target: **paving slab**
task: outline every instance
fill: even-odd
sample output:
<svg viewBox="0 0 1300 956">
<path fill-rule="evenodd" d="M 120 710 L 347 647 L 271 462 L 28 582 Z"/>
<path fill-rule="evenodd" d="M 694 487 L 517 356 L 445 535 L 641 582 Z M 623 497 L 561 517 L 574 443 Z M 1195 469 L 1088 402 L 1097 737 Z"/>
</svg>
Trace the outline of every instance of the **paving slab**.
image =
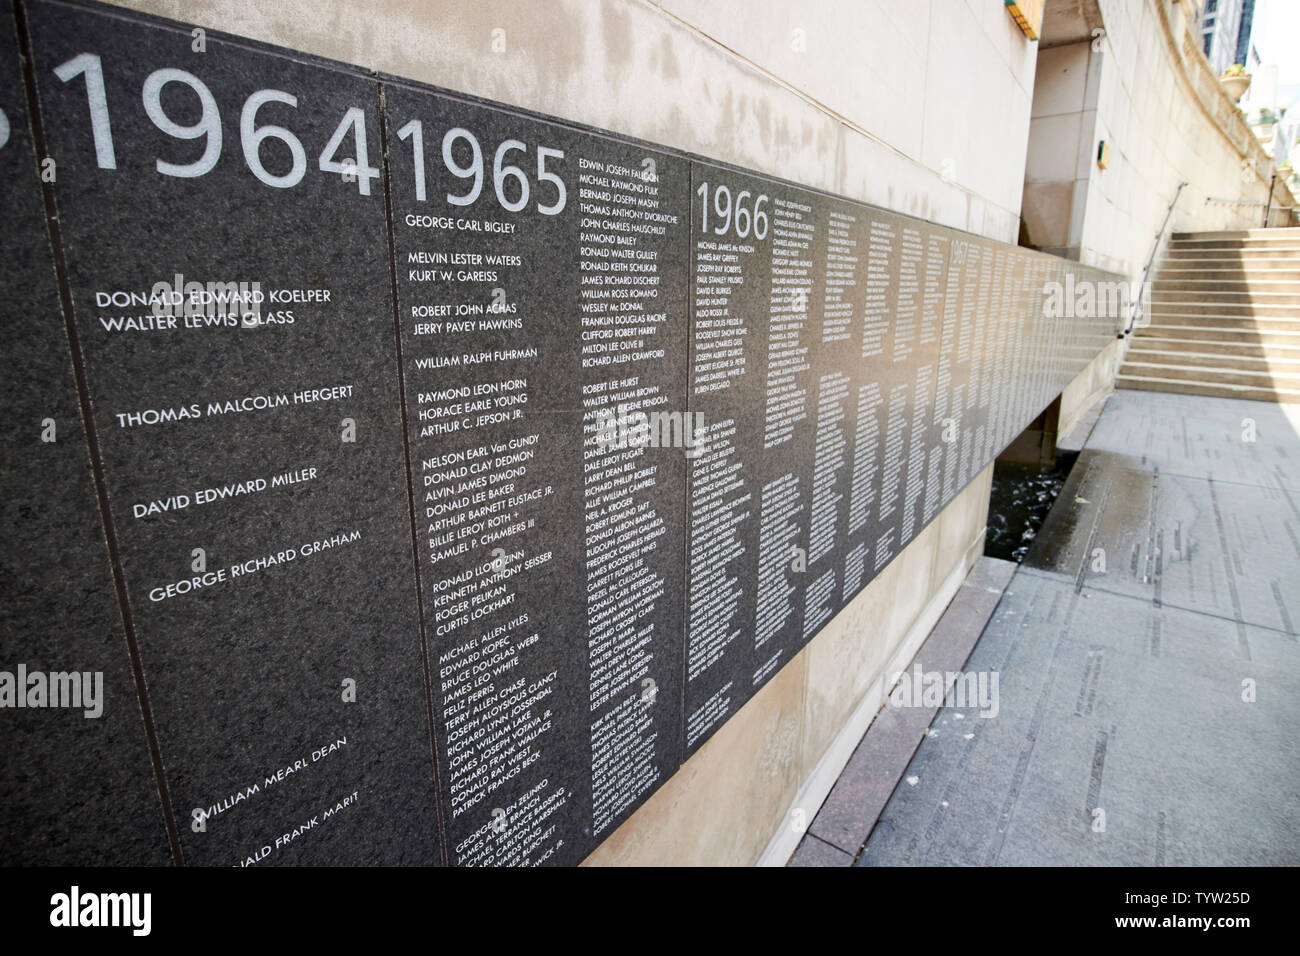
<svg viewBox="0 0 1300 956">
<path fill-rule="evenodd" d="M 1118 389 L 1109 398 L 1085 445 L 1091 450 L 1123 456 L 1127 467 L 1238 483 L 1254 487 L 1284 487 L 1295 502 L 1300 486 L 1300 448 L 1295 437 L 1300 430 L 1300 406 L 1174 393 Z"/>
<path fill-rule="evenodd" d="M 1051 515 L 1007 588 L 966 664 L 966 671 L 998 675 L 996 717 L 949 705 L 938 712 L 857 858 L 857 865 L 1290 865 L 1300 863 L 1300 748 L 1293 730 L 1300 717 L 1300 648 L 1294 627 L 1300 605 L 1300 548 L 1295 543 L 1294 481 L 1282 465 L 1300 458 L 1300 444 L 1287 413 L 1267 403 L 1120 391 L 1107 403 Z M 1250 417 L 1271 436 L 1257 454 L 1231 449 L 1228 432 Z"/>
<path fill-rule="evenodd" d="M 1252 662 L 1239 658 L 1232 622 L 1089 589 L 1077 591 L 1068 579 L 1020 572 L 969 660 L 966 669 L 999 673 L 999 710 L 988 720 L 956 708 L 944 708 L 905 772 L 912 785 L 897 789 L 860 857 L 863 865 L 1258 865 L 1300 862 L 1300 803 L 1295 798 L 1300 749 L 1290 729 L 1300 715 L 1300 677 L 1293 640 L 1279 632 L 1250 627 L 1247 633 L 1260 652 Z"/>
</svg>

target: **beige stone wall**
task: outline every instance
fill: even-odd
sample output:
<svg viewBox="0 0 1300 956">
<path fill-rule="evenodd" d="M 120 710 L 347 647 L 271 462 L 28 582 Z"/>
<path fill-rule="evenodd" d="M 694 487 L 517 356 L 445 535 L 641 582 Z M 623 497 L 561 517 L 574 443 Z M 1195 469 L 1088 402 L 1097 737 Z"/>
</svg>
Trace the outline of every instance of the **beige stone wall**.
<svg viewBox="0 0 1300 956">
<path fill-rule="evenodd" d="M 1139 280 L 1180 179 L 1187 182 L 1171 221 L 1171 231 L 1206 231 L 1261 227 L 1272 174 L 1271 162 L 1201 54 L 1198 20 L 1167 0 L 1099 0 L 1106 33 L 1098 38 L 1045 49 L 1039 55 L 1025 186 L 1024 216 L 1034 243 L 1050 251 Z M 1290 207 L 1295 202 L 1284 186 L 1275 189 L 1275 204 Z M 1107 169 L 1097 164 L 1098 145 L 1103 140 L 1111 147 Z M 1279 211 L 1270 221 L 1280 225 L 1289 215 Z"/>
<path fill-rule="evenodd" d="M 1175 210 L 1171 228 L 1179 231 L 1237 229 L 1261 225 L 1272 166 L 1227 94 L 1221 88 L 1199 48 L 1200 33 L 1195 21 L 1173 14 L 1168 0 L 1101 0 L 1106 32 L 1096 104 L 1097 125 L 1092 147 L 1102 138 L 1112 145 L 1111 163 L 1105 171 L 1090 163 L 1091 188 L 1081 238 L 1083 262 L 1138 277 L 1179 179 L 1189 182 Z"/>
<path fill-rule="evenodd" d="M 1113 390 L 1115 378 L 1122 363 L 1129 340 L 1115 339 L 1064 389 L 1061 398 L 1058 431 L 1058 435 L 1066 435 L 1084 413 Z"/>
</svg>

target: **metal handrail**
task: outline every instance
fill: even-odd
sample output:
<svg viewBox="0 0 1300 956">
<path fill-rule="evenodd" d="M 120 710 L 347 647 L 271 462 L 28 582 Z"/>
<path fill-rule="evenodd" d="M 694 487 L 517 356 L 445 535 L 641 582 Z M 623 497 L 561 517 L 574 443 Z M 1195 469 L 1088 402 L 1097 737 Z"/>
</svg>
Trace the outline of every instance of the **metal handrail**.
<svg viewBox="0 0 1300 956">
<path fill-rule="evenodd" d="M 1267 201 L 1253 200 L 1225 199 L 1224 198 L 1206 197 L 1204 202 L 1207 204 L 1214 203 L 1243 206 L 1260 207 L 1268 205 Z M 1295 206 L 1273 205 L 1271 208 L 1281 210 L 1288 210 L 1300 208 L 1300 206 Z"/>
<path fill-rule="evenodd" d="M 1175 206 L 1184 188 L 1189 182 L 1180 180 L 1174 196 L 1169 205 L 1160 229 L 1156 235 L 1152 250 L 1144 269 L 1142 280 L 1133 302 L 1128 324 L 1125 330 L 1117 334 L 1117 338 L 1123 338 L 1132 333 L 1139 312 L 1142 299 L 1151 269 L 1159 250 Z"/>
</svg>

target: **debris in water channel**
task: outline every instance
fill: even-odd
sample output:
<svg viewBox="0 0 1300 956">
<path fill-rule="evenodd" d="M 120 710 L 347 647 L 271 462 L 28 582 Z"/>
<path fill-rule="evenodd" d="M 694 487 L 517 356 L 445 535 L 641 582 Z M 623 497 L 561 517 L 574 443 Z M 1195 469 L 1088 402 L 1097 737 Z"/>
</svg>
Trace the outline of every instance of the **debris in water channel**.
<svg viewBox="0 0 1300 956">
<path fill-rule="evenodd" d="M 985 547 L 985 555 L 1019 563 L 1023 561 L 1068 476 L 1077 453 L 1060 453 L 1054 466 L 1034 465 L 1000 461 L 995 464 Z"/>
</svg>

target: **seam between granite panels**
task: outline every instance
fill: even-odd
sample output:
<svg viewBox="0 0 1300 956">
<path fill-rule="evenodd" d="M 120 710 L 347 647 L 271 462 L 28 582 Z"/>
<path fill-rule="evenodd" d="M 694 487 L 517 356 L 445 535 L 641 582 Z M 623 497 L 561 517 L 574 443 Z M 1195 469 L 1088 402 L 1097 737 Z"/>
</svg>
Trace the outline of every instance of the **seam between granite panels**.
<svg viewBox="0 0 1300 956">
<path fill-rule="evenodd" d="M 419 569 L 419 545 L 410 443 L 404 361 L 396 273 L 396 253 L 394 237 L 385 90 L 383 82 L 376 81 L 377 116 L 380 134 L 385 210 L 385 233 L 392 308 L 396 374 L 403 460 L 411 538 L 411 570 L 414 577 L 416 613 L 425 693 L 425 711 L 432 772 L 433 803 L 438 834 L 439 854 L 443 866 L 448 865 L 447 838 L 438 765 L 438 750 L 422 584 Z"/>
<path fill-rule="evenodd" d="M 694 495 L 694 459 L 688 459 L 684 469 L 682 512 L 682 621 L 679 696 L 679 749 L 681 760 L 677 769 L 681 769 L 692 756 L 689 745 L 688 725 L 690 716 L 687 709 L 688 697 L 692 603 L 690 593 L 693 582 L 691 557 L 694 534 L 691 505 Z M 692 373 L 695 363 L 694 332 L 695 315 L 694 244 L 692 236 L 696 174 L 696 161 L 687 157 L 688 228 L 684 230 L 686 281 L 685 355 L 683 407 L 689 421 L 694 421 L 695 407 Z"/>
<path fill-rule="evenodd" d="M 112 521 L 106 485 L 78 335 L 75 327 L 73 302 L 62 245 L 57 207 L 51 184 L 42 178 L 41 190 L 65 333 L 67 337 L 78 403 L 104 539 L 123 625 L 123 631 L 168 842 L 174 865 L 184 863 L 140 656 L 117 543 L 116 530 Z M 26 17 L 25 0 L 14 0 L 13 9 L 34 150 L 37 157 L 46 154 L 44 129 L 33 67 L 32 45 Z"/>
<path fill-rule="evenodd" d="M 813 840 L 831 849 L 843 854 L 847 857 L 847 862 L 836 864 L 832 864 L 844 867 L 851 867 L 855 859 L 854 851 L 847 849 L 808 831 L 804 835 L 795 851 L 795 856 L 803 847 L 805 842 L 809 840 Z"/>
</svg>

